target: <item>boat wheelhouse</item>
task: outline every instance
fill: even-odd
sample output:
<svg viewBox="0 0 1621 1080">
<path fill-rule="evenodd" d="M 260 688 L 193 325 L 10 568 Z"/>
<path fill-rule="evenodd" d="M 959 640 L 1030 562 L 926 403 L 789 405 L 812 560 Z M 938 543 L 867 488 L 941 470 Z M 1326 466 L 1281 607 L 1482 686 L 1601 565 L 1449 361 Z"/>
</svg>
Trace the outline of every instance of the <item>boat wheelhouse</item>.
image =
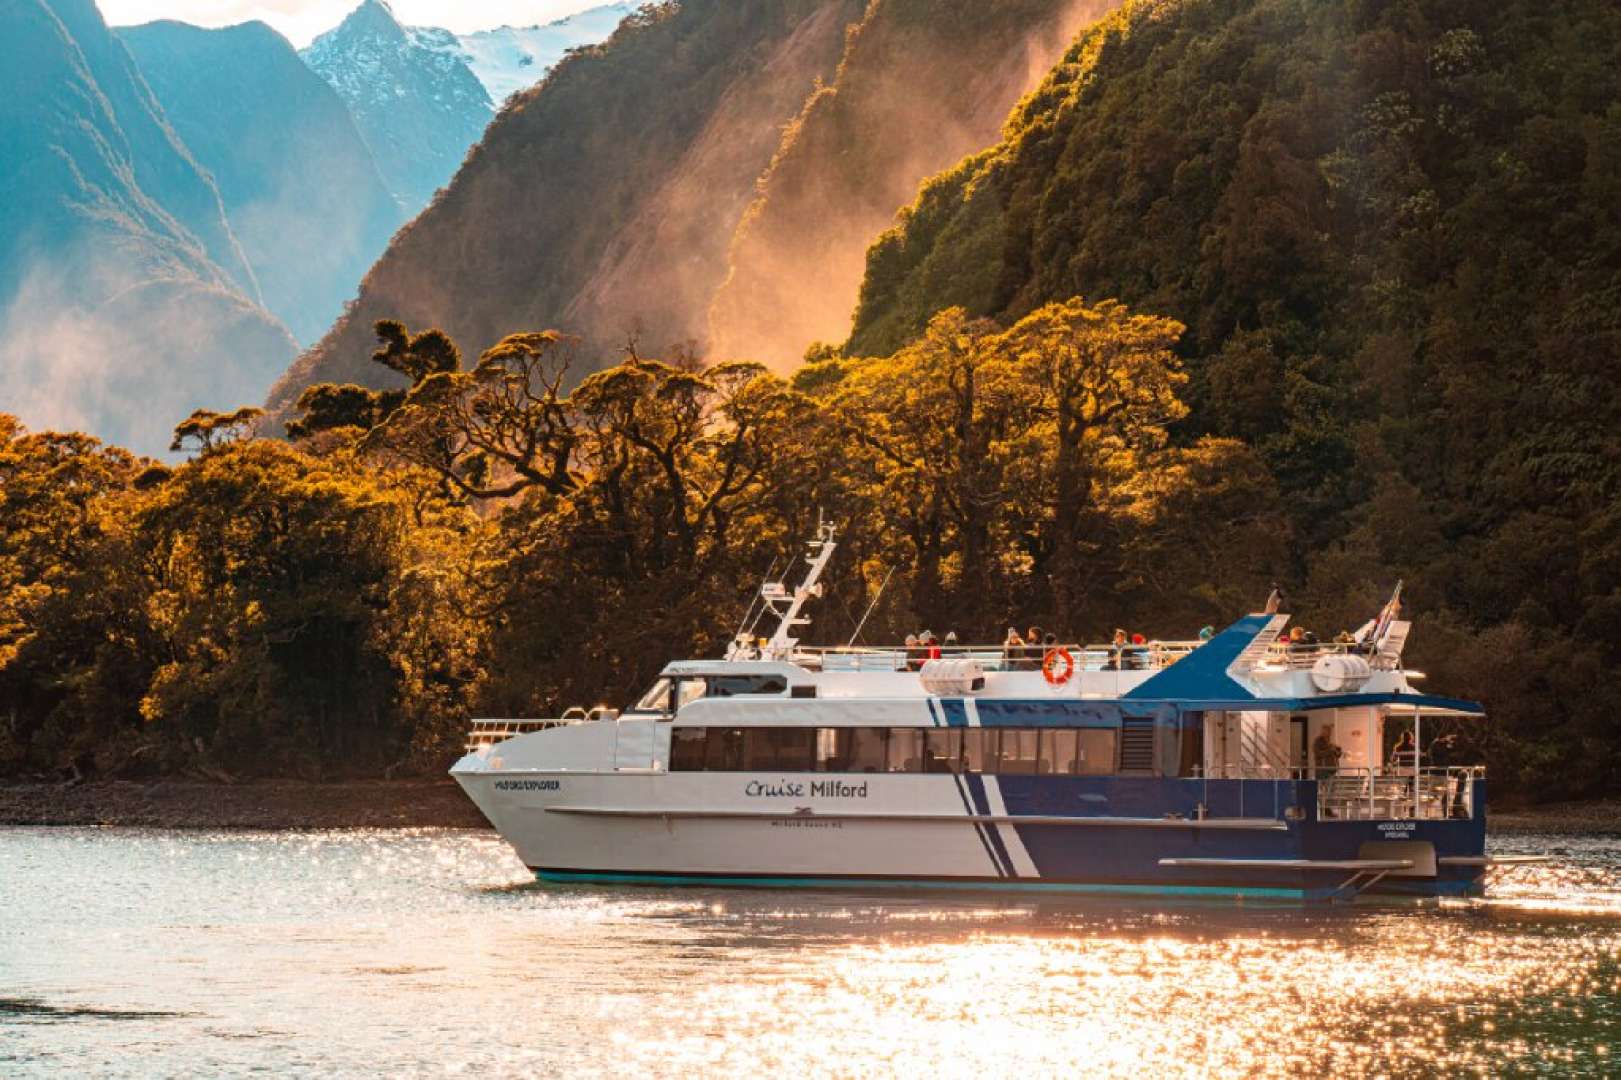
<svg viewBox="0 0 1621 1080">
<path fill-rule="evenodd" d="M 779 619 L 769 641 L 742 634 L 724 659 L 673 661 L 631 708 L 534 721 L 480 721 L 452 775 L 543 881 L 822 887 L 958 888 L 1330 899 L 1370 892 L 1424 896 L 1479 894 L 1489 870 L 1513 862 L 1485 854 L 1486 785 L 1482 767 L 1437 761 L 1436 721 L 1482 717 L 1478 704 L 1413 691 L 1400 660 L 1409 625 L 1392 617 L 1376 621 L 1357 642 L 1300 648 L 1282 640 L 1287 614 L 1248 615 L 1207 641 L 1045 648 L 959 647 L 925 659 L 909 649 L 805 647 L 794 636 L 835 546 L 830 528 L 811 547 L 807 580 L 795 590 L 774 582 L 761 589 L 762 611 Z"/>
</svg>

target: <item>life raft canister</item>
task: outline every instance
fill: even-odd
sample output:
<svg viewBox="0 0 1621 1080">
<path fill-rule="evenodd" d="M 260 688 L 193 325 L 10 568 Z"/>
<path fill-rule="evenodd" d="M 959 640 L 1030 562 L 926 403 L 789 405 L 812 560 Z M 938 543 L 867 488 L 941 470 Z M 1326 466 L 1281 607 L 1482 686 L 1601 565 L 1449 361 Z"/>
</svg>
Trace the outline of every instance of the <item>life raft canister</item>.
<svg viewBox="0 0 1621 1080">
<path fill-rule="evenodd" d="M 1061 686 L 1067 683 L 1074 674 L 1075 664 L 1074 658 L 1068 649 L 1061 647 L 1047 650 L 1042 669 L 1046 681 L 1052 686 Z"/>
</svg>

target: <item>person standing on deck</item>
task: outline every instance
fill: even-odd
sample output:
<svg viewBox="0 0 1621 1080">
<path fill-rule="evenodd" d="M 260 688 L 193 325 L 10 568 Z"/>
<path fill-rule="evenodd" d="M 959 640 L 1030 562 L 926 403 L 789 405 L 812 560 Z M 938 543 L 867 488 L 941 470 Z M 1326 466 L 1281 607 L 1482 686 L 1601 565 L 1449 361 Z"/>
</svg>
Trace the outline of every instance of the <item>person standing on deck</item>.
<svg viewBox="0 0 1621 1080">
<path fill-rule="evenodd" d="M 1339 762 L 1343 755 L 1343 749 L 1334 741 L 1334 731 L 1332 723 L 1324 723 L 1312 746 L 1312 755 L 1318 779 L 1331 778 L 1337 774 Z"/>
<path fill-rule="evenodd" d="M 1024 642 L 1015 627 L 1008 627 L 1007 636 L 1003 644 L 1004 670 L 1015 670 L 1022 666 L 1024 654 Z"/>
</svg>

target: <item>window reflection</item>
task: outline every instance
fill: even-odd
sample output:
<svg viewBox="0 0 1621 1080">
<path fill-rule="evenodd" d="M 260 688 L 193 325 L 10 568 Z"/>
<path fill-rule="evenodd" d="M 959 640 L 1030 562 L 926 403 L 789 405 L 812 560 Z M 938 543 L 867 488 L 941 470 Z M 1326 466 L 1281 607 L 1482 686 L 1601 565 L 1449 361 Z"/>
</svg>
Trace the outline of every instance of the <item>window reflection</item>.
<svg viewBox="0 0 1621 1080">
<path fill-rule="evenodd" d="M 675 771 L 758 771 L 852 773 L 969 773 L 1054 776 L 1109 775 L 1117 771 L 1118 731 L 1105 728 L 872 728 L 753 727 L 744 729 L 676 726 L 672 731 L 670 768 Z"/>
</svg>

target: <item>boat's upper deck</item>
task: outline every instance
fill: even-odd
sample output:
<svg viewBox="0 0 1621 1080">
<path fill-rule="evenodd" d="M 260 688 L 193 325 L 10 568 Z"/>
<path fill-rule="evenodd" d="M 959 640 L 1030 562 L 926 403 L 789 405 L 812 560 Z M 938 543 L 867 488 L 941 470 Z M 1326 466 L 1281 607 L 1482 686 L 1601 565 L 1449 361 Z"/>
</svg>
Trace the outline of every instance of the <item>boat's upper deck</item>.
<svg viewBox="0 0 1621 1080">
<path fill-rule="evenodd" d="M 666 665 L 659 682 L 627 711 L 676 714 L 698 699 L 781 697 L 804 699 L 883 700 L 959 697 L 995 699 L 1169 702 L 1184 708 L 1268 708 L 1270 702 L 1288 702 L 1284 708 L 1299 708 L 1302 702 L 1359 699 L 1373 703 L 1398 695 L 1416 695 L 1408 680 L 1422 676 L 1400 664 L 1405 624 L 1378 646 L 1338 643 L 1293 645 L 1280 641 L 1287 615 L 1250 615 L 1208 641 L 1156 641 L 1120 645 L 990 646 L 870 648 L 807 648 L 796 644 L 777 655 L 735 650 L 728 660 L 682 660 Z"/>
</svg>

